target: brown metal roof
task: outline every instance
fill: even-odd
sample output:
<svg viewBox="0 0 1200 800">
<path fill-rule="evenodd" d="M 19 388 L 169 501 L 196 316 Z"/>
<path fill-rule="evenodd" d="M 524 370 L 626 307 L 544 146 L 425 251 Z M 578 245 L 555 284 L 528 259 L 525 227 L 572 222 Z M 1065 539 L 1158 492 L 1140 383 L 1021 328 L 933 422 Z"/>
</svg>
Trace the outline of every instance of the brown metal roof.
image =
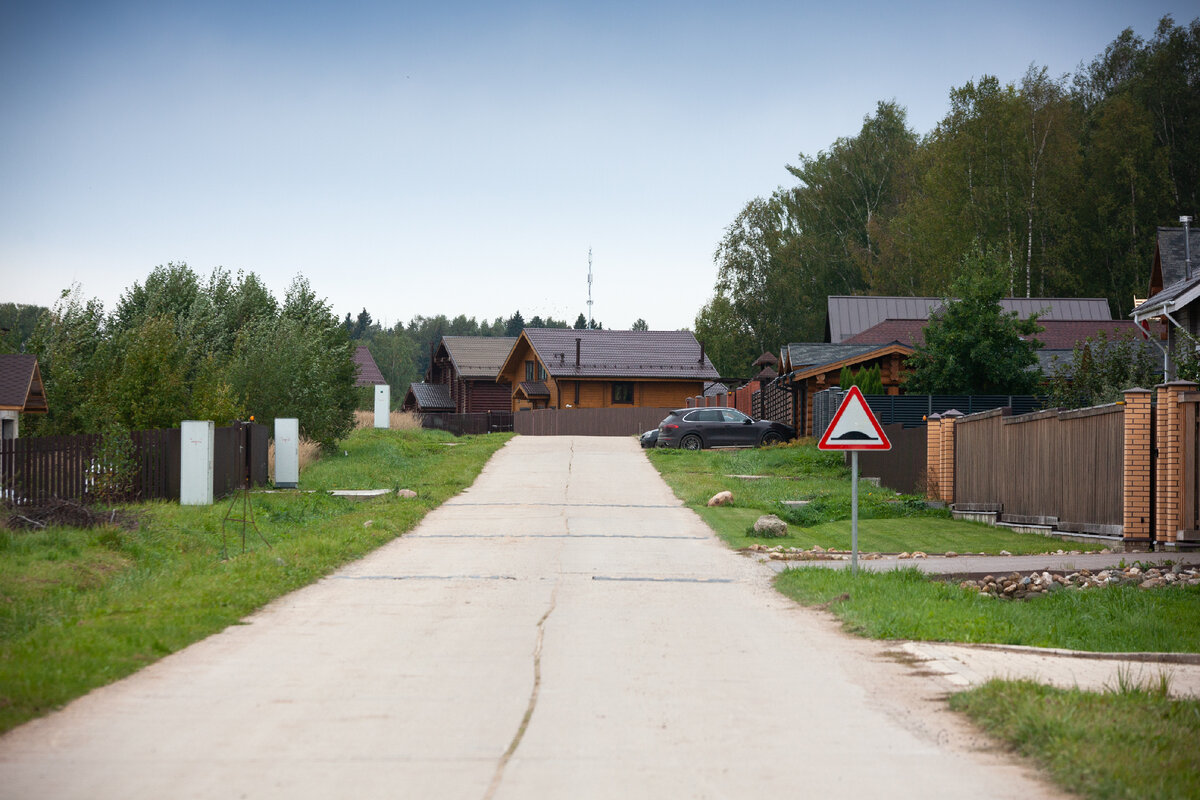
<svg viewBox="0 0 1200 800">
<path fill-rule="evenodd" d="M 863 331 L 845 339 L 841 344 L 884 344 L 894 341 L 898 341 L 907 345 L 912 346 L 923 342 L 923 330 L 929 319 L 887 319 Z"/>
<path fill-rule="evenodd" d="M 46 413 L 48 409 L 45 393 L 36 357 L 30 354 L 0 354 L 0 409 L 31 413 Z"/>
<path fill-rule="evenodd" d="M 450 394 L 449 387 L 445 384 L 431 384 L 422 382 L 410 383 L 408 394 L 414 402 L 418 411 L 455 411 L 455 404 Z M 405 404 L 408 405 L 409 397 L 406 397 Z"/>
<path fill-rule="evenodd" d="M 528 398 L 540 398 L 544 397 L 548 398 L 550 395 L 549 389 L 545 383 L 541 381 L 523 381 L 519 383 L 519 390 Z"/>
<path fill-rule="evenodd" d="M 556 379 L 582 377 L 639 378 L 671 378 L 701 380 L 714 380 L 720 375 L 706 354 L 701 361 L 701 346 L 691 331 L 648 331 L 592 330 L 537 328 L 522 331 L 549 374 Z M 578 366 L 576 362 L 576 343 L 578 339 L 580 352 Z"/>
<path fill-rule="evenodd" d="M 851 337 L 888 319 L 928 319 L 931 313 L 941 306 L 943 299 L 936 297 L 836 296 L 828 296 L 827 301 L 826 337 L 830 343 L 843 343 Z M 1105 298 L 1002 298 L 999 305 L 1007 311 L 1015 311 L 1022 320 L 1037 312 L 1040 319 L 1075 320 L 1111 320 L 1111 311 Z"/>
<path fill-rule="evenodd" d="M 354 361 L 358 370 L 355 385 L 361 387 L 387 383 L 366 345 L 358 345 L 353 356 Z"/>
<path fill-rule="evenodd" d="M 1038 323 L 1044 331 L 1032 335 L 1046 350 L 1072 350 L 1076 344 L 1103 332 L 1110 340 L 1124 336 L 1143 337 L 1143 332 L 1133 321 L 1119 320 L 1068 320 L 1039 318 Z M 842 344 L 881 345 L 896 341 L 912 347 L 923 343 L 923 332 L 928 320 L 901 319 L 889 319 L 846 339 Z M 1157 333 L 1162 327 L 1156 324 L 1151 327 L 1151 333 Z"/>
<path fill-rule="evenodd" d="M 516 341 L 516 337 L 493 337 L 443 336 L 442 344 L 460 377 L 495 379 Z"/>
</svg>

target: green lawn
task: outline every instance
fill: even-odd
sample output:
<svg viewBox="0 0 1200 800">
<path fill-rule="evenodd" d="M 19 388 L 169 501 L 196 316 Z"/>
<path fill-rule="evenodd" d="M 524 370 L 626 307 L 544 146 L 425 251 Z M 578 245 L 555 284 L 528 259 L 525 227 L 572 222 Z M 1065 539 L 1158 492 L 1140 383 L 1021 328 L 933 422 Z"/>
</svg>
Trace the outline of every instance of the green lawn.
<svg viewBox="0 0 1200 800">
<path fill-rule="evenodd" d="M 304 586 L 414 527 L 426 513 L 470 484 L 489 457 L 512 436 L 505 434 L 460 438 L 436 431 L 389 431 L 368 429 L 355 432 L 339 446 L 347 455 L 328 455 L 303 473 L 300 488 L 410 488 L 419 494 L 414 500 L 389 496 L 363 501 L 335 498 L 323 493 L 252 494 L 254 516 L 269 548 L 250 530 L 243 555 L 240 526 L 228 534 L 229 559 L 222 560 L 222 521 L 232 502 L 229 498 L 210 507 L 187 507 L 161 502 L 136 506 L 144 518 L 138 530 L 56 528 L 38 532 L 0 530 L 0 732 L 39 715 L 234 623 L 278 596 Z"/>
<path fill-rule="evenodd" d="M 824 548 L 850 549 L 851 488 L 849 471 L 840 454 L 820 451 L 811 443 L 741 450 L 689 451 L 662 449 L 648 451 L 649 458 L 678 497 L 697 511 L 722 540 L 738 550 L 755 543 L 810 549 L 816 544 Z M 861 481 L 859 489 L 859 547 L 862 552 L 986 553 L 997 554 L 1002 550 L 1018 554 L 1065 550 L 1097 550 L 1101 545 L 1073 543 L 1034 534 L 1024 534 L 979 523 L 953 520 L 947 510 L 927 508 L 923 498 L 903 495 Z M 769 540 L 750 535 L 755 519 L 770 512 L 790 523 L 788 536 Z M 724 489 L 733 492 L 733 504 L 708 509 L 707 500 Z M 807 500 L 809 504 L 798 508 L 783 506 L 783 500 Z"/>
<path fill-rule="evenodd" d="M 1200 699 L 1172 699 L 1158 688 L 1116 687 L 1104 693 L 1057 689 L 1026 681 L 994 681 L 952 697 L 949 703 L 990 733 L 1041 764 L 1063 789 L 1094 799 L 1200 798 Z"/>
<path fill-rule="evenodd" d="M 776 578 L 776 588 L 805 605 L 829 604 L 829 608 L 852 631 L 872 638 L 996 643 L 1107 652 L 1169 651 L 1200 652 L 1200 586 L 1177 586 L 1149 591 L 1130 585 L 1093 590 L 1060 590 L 1019 602 L 980 596 L 979 592 L 928 578 L 916 569 L 876 573 L 861 571 L 853 577 L 847 569 L 812 568 L 787 569 Z"/>
</svg>

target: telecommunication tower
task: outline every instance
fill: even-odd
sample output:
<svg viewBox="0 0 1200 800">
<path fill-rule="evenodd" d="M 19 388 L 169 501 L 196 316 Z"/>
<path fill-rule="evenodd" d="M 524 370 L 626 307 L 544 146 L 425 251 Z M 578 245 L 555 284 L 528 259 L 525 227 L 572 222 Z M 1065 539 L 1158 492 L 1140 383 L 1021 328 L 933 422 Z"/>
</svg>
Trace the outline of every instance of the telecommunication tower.
<svg viewBox="0 0 1200 800">
<path fill-rule="evenodd" d="M 588 310 L 588 329 L 593 328 L 592 317 L 592 308 L 593 304 L 592 293 L 592 284 L 593 280 L 592 269 L 592 248 L 589 246 L 588 259 L 588 298 L 587 302 Z"/>
</svg>

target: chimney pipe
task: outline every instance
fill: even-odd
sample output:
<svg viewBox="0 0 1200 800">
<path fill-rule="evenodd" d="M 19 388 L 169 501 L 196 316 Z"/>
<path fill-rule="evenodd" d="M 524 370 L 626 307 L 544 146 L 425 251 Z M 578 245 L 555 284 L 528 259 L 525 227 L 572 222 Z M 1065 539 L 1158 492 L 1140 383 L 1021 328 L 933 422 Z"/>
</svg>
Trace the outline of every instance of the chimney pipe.
<svg viewBox="0 0 1200 800">
<path fill-rule="evenodd" d="M 576 345 L 575 354 L 575 364 L 576 368 L 580 368 L 581 350 L 581 337 L 576 337 L 575 341 Z"/>
<path fill-rule="evenodd" d="M 1180 216 L 1180 221 L 1184 227 L 1185 261 L 1185 279 L 1190 280 L 1192 276 L 1192 272 L 1190 252 L 1190 242 L 1189 225 L 1192 220 L 1192 216 Z"/>
<path fill-rule="evenodd" d="M 705 352 L 704 343 L 700 341 L 700 356 L 698 362 L 701 366 L 704 362 L 705 356 Z"/>
</svg>

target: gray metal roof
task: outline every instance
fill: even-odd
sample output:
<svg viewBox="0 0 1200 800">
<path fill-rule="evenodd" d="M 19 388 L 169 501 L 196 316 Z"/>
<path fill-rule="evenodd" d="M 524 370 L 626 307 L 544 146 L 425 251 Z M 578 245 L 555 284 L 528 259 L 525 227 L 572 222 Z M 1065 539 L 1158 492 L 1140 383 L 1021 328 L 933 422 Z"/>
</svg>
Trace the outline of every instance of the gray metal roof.
<svg viewBox="0 0 1200 800">
<path fill-rule="evenodd" d="M 1200 295 L 1200 272 L 1196 272 L 1191 280 L 1182 280 L 1177 282 L 1150 298 L 1131 312 L 1131 316 L 1137 321 L 1161 314 L 1164 308 L 1170 313 L 1191 303 Z"/>
<path fill-rule="evenodd" d="M 1186 254 L 1183 228 L 1159 227 L 1157 231 L 1157 253 L 1160 266 L 1164 290 L 1185 278 L 1185 266 Z M 1191 228 L 1187 237 L 1192 259 L 1193 275 L 1200 273 L 1200 230 Z"/>
<path fill-rule="evenodd" d="M 786 363 L 792 371 L 804 370 L 860 356 L 881 349 L 881 344 L 859 344 L 855 345 L 822 343 L 793 343 L 786 346 Z"/>
<path fill-rule="evenodd" d="M 942 305 L 942 299 L 937 297 L 837 296 L 828 296 L 827 301 L 827 337 L 830 343 L 839 343 L 888 319 L 926 319 Z M 1044 319 L 1075 320 L 1110 320 L 1111 314 L 1107 301 L 1103 298 L 1001 298 L 1000 305 L 1007 311 L 1014 311 L 1023 319 L 1035 313 Z"/>
<path fill-rule="evenodd" d="M 413 396 L 418 410 L 445 410 L 454 411 L 455 405 L 450 394 L 449 386 L 445 384 L 433 384 L 420 382 L 410 384 L 409 391 Z"/>
<path fill-rule="evenodd" d="M 527 329 L 523 330 L 549 374 L 556 379 L 579 377 L 646 378 L 668 378 L 714 380 L 720 375 L 706 354 L 701 362 L 701 346 L 691 331 L 653 331 L 585 330 L 546 328 Z M 576 366 L 576 339 L 580 342 L 580 360 Z"/>
<path fill-rule="evenodd" d="M 516 341 L 516 337 L 495 337 L 443 336 L 442 343 L 460 377 L 495 379 Z"/>
</svg>

